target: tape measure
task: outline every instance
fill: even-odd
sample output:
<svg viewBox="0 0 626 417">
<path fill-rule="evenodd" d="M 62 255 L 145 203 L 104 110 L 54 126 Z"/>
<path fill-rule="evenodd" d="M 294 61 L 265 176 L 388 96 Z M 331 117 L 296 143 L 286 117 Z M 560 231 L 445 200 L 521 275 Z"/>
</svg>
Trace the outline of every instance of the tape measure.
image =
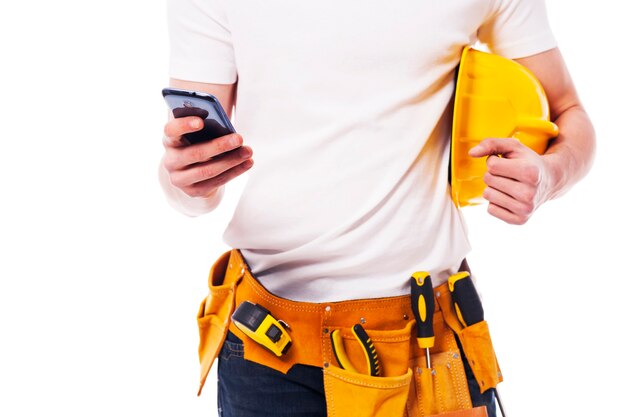
<svg viewBox="0 0 626 417">
<path fill-rule="evenodd" d="M 261 306 L 244 300 L 238 307 L 232 315 L 232 320 L 236 327 L 253 340 L 269 350 L 279 357 L 286 353 L 290 347 L 292 343 L 291 339 L 285 328 L 286 324 L 274 318 L 268 310 Z"/>
</svg>

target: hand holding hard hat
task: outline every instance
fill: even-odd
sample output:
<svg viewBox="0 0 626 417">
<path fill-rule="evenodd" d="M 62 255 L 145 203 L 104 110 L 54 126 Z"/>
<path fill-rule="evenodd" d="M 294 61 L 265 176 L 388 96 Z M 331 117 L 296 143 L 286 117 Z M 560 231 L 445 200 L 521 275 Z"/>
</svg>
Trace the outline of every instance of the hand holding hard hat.
<svg viewBox="0 0 626 417">
<path fill-rule="evenodd" d="M 514 138 L 488 138 L 470 150 L 469 155 L 475 158 L 481 158 L 487 156 L 486 163 L 487 171 L 483 178 L 485 186 L 482 196 L 489 202 L 488 213 L 510 224 L 524 224 L 530 217 L 537 207 L 549 199 L 548 190 L 552 189 L 551 185 L 552 179 L 543 157 Z"/>
<path fill-rule="evenodd" d="M 479 204 L 485 199 L 490 202 L 489 213 L 510 223 L 519 224 L 525 223 L 537 206 L 547 200 L 546 191 L 551 180 L 544 157 L 539 156 L 546 151 L 550 139 L 558 135 L 558 127 L 550 121 L 548 100 L 540 83 L 525 67 L 511 60 L 466 47 L 461 59 L 457 81 L 453 122 L 451 152 L 451 185 L 452 197 L 457 207 Z"/>
</svg>

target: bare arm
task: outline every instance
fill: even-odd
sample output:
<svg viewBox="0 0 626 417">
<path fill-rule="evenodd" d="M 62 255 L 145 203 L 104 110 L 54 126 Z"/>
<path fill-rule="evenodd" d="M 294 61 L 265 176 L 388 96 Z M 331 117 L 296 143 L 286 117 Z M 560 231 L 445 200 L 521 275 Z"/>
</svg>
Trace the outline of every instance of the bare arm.
<svg viewBox="0 0 626 417">
<path fill-rule="evenodd" d="M 252 150 L 246 146 L 242 146 L 243 140 L 239 134 L 227 135 L 209 142 L 187 146 L 181 139 L 182 134 L 202 129 L 202 119 L 195 117 L 174 119 L 170 113 L 170 118 L 165 127 L 164 147 L 165 151 L 159 167 L 159 180 L 168 201 L 175 208 L 188 216 L 196 216 L 207 213 L 215 209 L 221 201 L 226 183 L 245 172 L 252 166 Z M 230 119 L 236 96 L 236 84 L 210 84 L 171 79 L 169 83 L 172 87 L 209 93 L 217 97 Z"/>
<path fill-rule="evenodd" d="M 524 224 L 540 205 L 549 200 L 562 195 L 584 176 L 591 167 L 595 151 L 595 134 L 592 124 L 579 99 L 572 80 L 559 50 L 556 48 L 539 54 L 516 60 L 521 64 L 529 68 L 542 83 L 550 104 L 552 119 L 559 127 L 559 136 L 552 141 L 545 155 L 538 155 L 515 140 L 508 138 L 487 138 L 469 152 L 474 157 L 494 156 L 487 159 L 488 171 L 484 178 L 487 185 L 484 196 L 490 202 L 488 212 L 494 216 L 512 224 Z M 494 155 L 503 155 L 499 159 Z"/>
<path fill-rule="evenodd" d="M 521 64 L 531 70 L 544 86 L 550 105 L 552 118 L 559 128 L 560 132 L 558 137 L 553 140 L 544 157 L 549 166 L 555 181 L 551 189 L 550 198 L 556 198 L 564 193 L 587 174 L 591 167 L 595 152 L 595 133 L 591 122 L 583 107 L 560 51 L 556 48 L 549 51 L 530 57 L 516 60 Z"/>
</svg>

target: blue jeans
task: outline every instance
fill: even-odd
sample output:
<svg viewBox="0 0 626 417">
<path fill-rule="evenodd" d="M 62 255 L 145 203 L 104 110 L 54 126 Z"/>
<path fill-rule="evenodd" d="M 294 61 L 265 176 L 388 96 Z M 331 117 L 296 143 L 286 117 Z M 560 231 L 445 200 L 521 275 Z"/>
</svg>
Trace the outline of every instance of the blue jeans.
<svg viewBox="0 0 626 417">
<path fill-rule="evenodd" d="M 321 368 L 296 364 L 285 374 L 265 366 L 243 359 L 243 342 L 230 332 L 219 355 L 218 370 L 218 409 L 220 417 L 326 417 L 326 403 L 324 394 L 323 375 Z M 491 389 L 482 394 L 464 355 L 462 355 L 469 384 L 470 393 L 474 406 L 486 405 L 490 417 L 496 417 L 495 397 Z"/>
</svg>

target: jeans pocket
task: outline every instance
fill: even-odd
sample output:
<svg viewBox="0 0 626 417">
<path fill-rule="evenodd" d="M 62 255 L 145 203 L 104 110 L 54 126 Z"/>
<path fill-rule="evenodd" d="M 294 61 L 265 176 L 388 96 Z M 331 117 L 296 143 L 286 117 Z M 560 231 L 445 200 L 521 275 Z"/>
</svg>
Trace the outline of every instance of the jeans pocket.
<svg viewBox="0 0 626 417">
<path fill-rule="evenodd" d="M 244 355 L 244 345 L 242 341 L 238 339 L 235 335 L 230 332 L 229 331 L 219 354 L 219 360 L 229 360 L 232 358 L 239 358 L 243 359 Z"/>
<path fill-rule="evenodd" d="M 326 397 L 328 417 L 400 417 L 405 415 L 408 396 L 412 378 L 412 373 L 410 369 L 404 375 L 389 377 L 378 377 L 350 372 L 335 366 L 331 365 L 324 369 L 324 385 Z"/>
</svg>

